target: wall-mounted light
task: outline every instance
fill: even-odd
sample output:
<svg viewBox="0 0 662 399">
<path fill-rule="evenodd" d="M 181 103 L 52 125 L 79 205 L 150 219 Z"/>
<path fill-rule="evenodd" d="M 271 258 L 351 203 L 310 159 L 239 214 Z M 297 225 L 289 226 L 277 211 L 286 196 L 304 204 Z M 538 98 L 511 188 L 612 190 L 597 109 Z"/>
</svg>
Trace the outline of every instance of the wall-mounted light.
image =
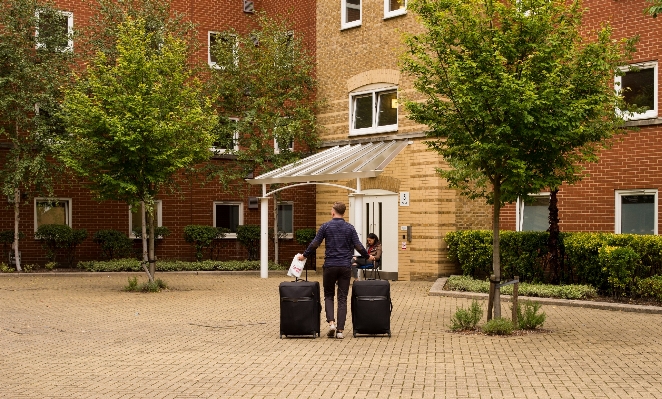
<svg viewBox="0 0 662 399">
<path fill-rule="evenodd" d="M 395 109 L 396 108 L 398 107 L 398 99 L 392 99 L 391 102 L 391 108 Z"/>
</svg>

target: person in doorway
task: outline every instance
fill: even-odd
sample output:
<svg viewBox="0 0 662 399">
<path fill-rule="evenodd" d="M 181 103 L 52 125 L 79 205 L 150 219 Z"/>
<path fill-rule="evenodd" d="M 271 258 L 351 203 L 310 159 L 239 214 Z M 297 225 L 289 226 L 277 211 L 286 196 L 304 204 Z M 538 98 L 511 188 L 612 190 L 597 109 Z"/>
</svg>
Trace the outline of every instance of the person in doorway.
<svg viewBox="0 0 662 399">
<path fill-rule="evenodd" d="M 332 219 L 328 222 L 322 224 L 315 237 L 303 254 L 298 255 L 299 260 L 304 260 L 314 254 L 315 250 L 325 241 L 325 259 L 323 267 L 323 282 L 326 319 L 329 324 L 328 337 L 342 339 L 347 311 L 347 299 L 351 276 L 351 268 L 352 258 L 355 250 L 370 261 L 374 261 L 374 257 L 370 255 L 360 241 L 354 227 L 343 219 L 346 208 L 345 204 L 341 202 L 335 202 L 332 207 L 331 212 Z M 334 315 L 334 294 L 336 283 L 338 300 L 337 313 L 337 321 Z"/>
<path fill-rule="evenodd" d="M 370 262 L 367 258 L 361 257 L 353 257 L 353 261 L 352 266 L 359 269 L 357 273 L 357 279 L 361 280 L 361 269 L 372 269 L 374 266 L 374 262 L 380 261 L 382 254 L 382 248 L 381 244 L 377 235 L 373 233 L 369 233 L 367 236 L 367 250 L 369 255 L 373 255 L 374 261 Z"/>
</svg>

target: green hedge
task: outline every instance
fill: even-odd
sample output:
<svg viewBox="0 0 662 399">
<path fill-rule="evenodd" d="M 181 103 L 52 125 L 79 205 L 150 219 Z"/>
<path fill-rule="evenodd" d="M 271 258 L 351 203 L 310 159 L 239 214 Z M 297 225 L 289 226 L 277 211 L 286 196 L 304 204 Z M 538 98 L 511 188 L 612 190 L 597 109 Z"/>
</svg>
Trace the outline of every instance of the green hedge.
<svg viewBox="0 0 662 399">
<path fill-rule="evenodd" d="M 170 271 L 241 271 L 260 270 L 260 261 L 226 261 L 222 262 L 209 260 L 197 262 L 175 261 L 164 261 L 156 262 L 156 270 L 161 272 Z M 133 258 L 120 259 L 105 261 L 95 261 L 79 262 L 77 267 L 86 271 L 97 272 L 139 272 L 145 270 L 140 266 L 140 261 Z M 273 262 L 269 262 L 269 270 L 285 270 L 285 267 L 279 265 Z"/>
<path fill-rule="evenodd" d="M 585 284 L 593 286 L 600 292 L 621 296 L 637 295 L 636 282 L 662 273 L 662 236 L 601 233 L 560 233 L 561 256 L 563 261 L 562 284 Z M 500 236 L 501 276 L 505 279 L 518 275 L 523 282 L 546 282 L 545 264 L 547 252 L 548 232 L 525 232 L 501 231 Z M 492 232 L 485 230 L 468 230 L 448 233 L 445 238 L 448 245 L 449 257 L 459 265 L 464 275 L 482 278 L 492 273 Z"/>
<path fill-rule="evenodd" d="M 518 289 L 518 295 L 536 297 L 571 299 L 586 299 L 595 297 L 597 294 L 596 289 L 589 285 L 560 285 L 520 283 Z M 451 276 L 447 281 L 446 289 L 454 291 L 462 291 L 484 293 L 489 293 L 489 281 L 476 279 L 466 276 Z M 508 285 L 501 288 L 501 293 L 507 295 L 512 295 L 513 285 Z"/>
</svg>

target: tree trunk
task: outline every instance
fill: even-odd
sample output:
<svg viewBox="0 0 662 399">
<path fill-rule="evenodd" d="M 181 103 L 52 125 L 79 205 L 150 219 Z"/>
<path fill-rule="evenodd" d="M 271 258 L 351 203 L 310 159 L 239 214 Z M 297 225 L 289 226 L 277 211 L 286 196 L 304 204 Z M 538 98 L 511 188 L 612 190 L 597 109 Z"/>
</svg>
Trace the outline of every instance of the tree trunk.
<svg viewBox="0 0 662 399">
<path fill-rule="evenodd" d="M 500 281 L 500 268 L 499 243 L 500 211 L 501 206 L 500 201 L 500 186 L 495 184 L 494 189 L 493 220 L 493 271 L 494 279 L 499 285 Z M 494 298 L 492 298 L 494 318 L 501 318 L 500 293 L 500 289 L 497 285 L 493 291 Z"/>
<path fill-rule="evenodd" d="M 21 260 L 19 254 L 19 232 L 20 210 L 20 203 L 21 195 L 20 190 L 17 186 L 14 190 L 14 240 L 12 246 L 12 250 L 14 251 L 15 267 L 18 272 L 22 271 L 21 264 Z"/>
<path fill-rule="evenodd" d="M 278 221 L 278 205 L 277 194 L 274 194 L 274 262 L 278 264 L 279 254 L 279 242 Z"/>
<path fill-rule="evenodd" d="M 155 238 L 154 213 L 154 207 L 152 203 L 147 213 L 148 224 L 149 228 L 149 245 L 148 252 L 149 266 L 149 270 L 151 277 L 150 281 L 154 282 L 155 270 L 156 266 L 155 249 Z"/>
<path fill-rule="evenodd" d="M 142 262 L 143 268 L 148 276 L 149 281 L 153 283 L 153 276 L 150 272 L 149 266 L 149 260 L 147 242 L 147 234 L 146 211 L 145 202 L 141 200 L 141 237 L 143 253 L 143 257 Z"/>
<path fill-rule="evenodd" d="M 549 225 L 548 232 L 549 230 L 548 242 L 548 264 L 550 276 L 549 277 L 551 282 L 556 284 L 560 282 L 559 232 L 558 204 L 557 195 L 559 189 L 556 188 L 550 191 L 549 212 Z"/>
</svg>

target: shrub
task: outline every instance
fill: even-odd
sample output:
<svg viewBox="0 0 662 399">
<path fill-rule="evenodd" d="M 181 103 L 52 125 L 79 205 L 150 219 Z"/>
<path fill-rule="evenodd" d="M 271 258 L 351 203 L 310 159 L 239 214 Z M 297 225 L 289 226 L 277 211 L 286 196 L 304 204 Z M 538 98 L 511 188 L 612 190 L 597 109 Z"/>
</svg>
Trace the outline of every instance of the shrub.
<svg viewBox="0 0 662 399">
<path fill-rule="evenodd" d="M 541 327 L 544 323 L 546 319 L 546 315 L 544 312 L 539 314 L 537 313 L 541 307 L 541 303 L 530 301 L 519 302 L 516 310 L 517 316 L 517 320 L 519 329 L 533 330 L 540 326 Z"/>
<path fill-rule="evenodd" d="M 607 274 L 607 281 L 610 287 L 611 292 L 614 297 L 619 297 L 625 295 L 627 286 L 633 282 L 636 265 L 639 261 L 639 256 L 632 248 L 628 247 L 603 246 L 599 250 L 599 257 L 600 265 L 603 273 Z"/>
<path fill-rule="evenodd" d="M 6 263 L 2 262 L 0 262 L 0 272 L 3 273 L 11 273 L 16 271 L 16 269 L 8 266 Z"/>
<path fill-rule="evenodd" d="M 238 225 L 237 228 L 237 240 L 247 249 L 248 253 L 248 260 L 253 260 L 257 259 L 257 255 L 259 251 L 260 245 L 260 225 Z"/>
<path fill-rule="evenodd" d="M 445 237 L 448 246 L 449 259 L 453 261 L 458 262 L 465 276 L 489 275 L 492 268 L 492 232 L 484 230 L 467 230 L 463 231 L 448 232 Z"/>
<path fill-rule="evenodd" d="M 170 231 L 167 227 L 163 226 L 159 226 L 154 228 L 156 238 L 166 238 L 169 234 L 170 236 Z M 142 239 L 142 232 L 140 227 L 139 229 L 135 230 L 134 228 L 133 232 L 134 236 L 138 239 Z"/>
<path fill-rule="evenodd" d="M 100 245 L 102 252 L 102 257 L 105 259 L 113 259 L 131 256 L 132 252 L 132 240 L 125 234 L 117 230 L 107 229 L 109 230 L 100 230 L 95 233 L 93 239 L 94 242 Z"/>
<path fill-rule="evenodd" d="M 124 287 L 124 291 L 133 292 L 159 292 L 163 289 L 167 289 L 167 284 L 161 280 L 157 279 L 152 282 L 146 282 L 140 285 L 139 285 L 136 277 L 130 278 L 128 280 L 128 285 Z"/>
<path fill-rule="evenodd" d="M 511 320 L 504 318 L 494 318 L 483 325 L 482 329 L 485 334 L 492 335 L 511 335 L 513 331 L 513 324 Z"/>
<path fill-rule="evenodd" d="M 589 285 L 559 285 L 519 283 L 518 294 L 524 296 L 547 297 L 569 299 L 586 299 L 594 297 L 597 295 L 596 289 Z M 477 280 L 467 276 L 450 276 L 447 281 L 447 289 L 455 291 L 463 291 L 485 293 L 489 293 L 489 281 Z M 501 288 L 501 293 L 508 295 L 512 294 L 513 285 L 509 285 Z"/>
<path fill-rule="evenodd" d="M 545 279 L 541 262 L 541 258 L 548 253 L 547 242 L 549 236 L 549 232 L 534 232 L 530 231 L 526 232 L 504 231 L 500 233 L 500 259 L 502 271 L 501 277 L 511 279 L 515 276 L 519 276 L 520 281 L 531 282 L 541 282 Z"/>
<path fill-rule="evenodd" d="M 87 238 L 87 231 L 84 229 L 73 229 L 67 225 L 53 224 L 40 225 L 35 233 L 35 238 L 42 241 L 43 246 L 47 252 L 47 259 L 51 262 L 55 262 L 58 253 L 62 252 L 65 256 L 68 265 L 72 266 L 74 262 L 74 253 L 77 246 Z"/>
<path fill-rule="evenodd" d="M 316 228 L 303 228 L 295 231 L 295 240 L 298 244 L 306 246 L 313 240 L 316 235 Z"/>
<path fill-rule="evenodd" d="M 466 330 L 474 330 L 477 324 L 480 320 L 482 318 L 483 312 L 482 308 L 476 300 L 473 300 L 471 305 L 469 309 L 459 308 L 451 319 L 451 330 L 455 331 Z"/>
<path fill-rule="evenodd" d="M 184 237 L 185 241 L 194 245 L 196 253 L 196 259 L 198 262 L 203 260 L 203 252 L 205 248 L 210 248 L 213 244 L 214 239 L 226 237 L 225 236 L 228 230 L 224 228 L 217 228 L 212 226 L 202 225 L 187 225 L 184 229 Z"/>
<path fill-rule="evenodd" d="M 171 261 L 160 260 L 156 264 L 156 271 L 166 272 L 167 271 L 237 271 L 260 270 L 260 261 L 224 261 L 224 262 L 208 260 L 199 262 Z M 86 271 L 95 272 L 124 272 L 128 271 L 135 272 L 139 272 L 143 271 L 139 259 L 131 258 L 103 261 L 87 261 L 78 263 L 78 267 Z M 273 262 L 269 262 L 269 270 L 284 270 L 284 267 Z"/>
<path fill-rule="evenodd" d="M 636 287 L 634 290 L 635 295 L 647 298 L 652 298 L 662 302 L 662 275 L 657 275 L 637 281 Z"/>
</svg>

